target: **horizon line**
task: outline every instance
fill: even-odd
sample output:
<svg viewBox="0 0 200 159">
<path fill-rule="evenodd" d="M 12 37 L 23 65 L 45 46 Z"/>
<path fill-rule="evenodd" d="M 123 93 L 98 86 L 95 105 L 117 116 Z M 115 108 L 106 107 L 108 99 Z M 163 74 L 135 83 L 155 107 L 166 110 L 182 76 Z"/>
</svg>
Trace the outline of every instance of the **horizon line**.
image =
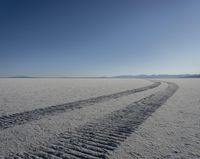
<svg viewBox="0 0 200 159">
<path fill-rule="evenodd" d="M 184 74 L 145 74 L 129 75 L 130 74 L 125 75 L 121 75 L 105 76 L 0 76 L 0 78 L 113 78 L 128 77 L 133 77 L 131 78 L 138 77 L 157 77 L 162 76 L 160 77 L 167 76 L 175 76 L 180 77 L 187 76 L 185 77 L 192 76 L 200 76 L 200 72 L 199 74 L 195 73 L 197 74 L 192 74 L 186 73 Z"/>
</svg>

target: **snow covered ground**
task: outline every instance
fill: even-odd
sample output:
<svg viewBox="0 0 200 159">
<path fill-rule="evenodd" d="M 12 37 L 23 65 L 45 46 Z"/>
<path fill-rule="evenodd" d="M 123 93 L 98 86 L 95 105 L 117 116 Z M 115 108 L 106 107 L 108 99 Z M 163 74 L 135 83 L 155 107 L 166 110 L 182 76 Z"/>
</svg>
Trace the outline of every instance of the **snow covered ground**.
<svg viewBox="0 0 200 159">
<path fill-rule="evenodd" d="M 135 128 L 128 133 L 130 134 L 122 143 L 121 139 L 118 147 L 114 150 L 109 152 L 109 158 L 118 159 L 133 158 L 191 158 L 193 159 L 200 158 L 200 79 L 159 79 L 159 81 L 164 81 L 172 82 L 178 85 L 178 89 L 173 96 L 168 99 L 167 102 L 160 107 L 147 118 L 136 130 Z M 75 79 L 20 79 L 0 79 L 0 105 L 1 115 L 15 113 L 53 105 L 62 104 L 68 102 L 95 97 L 146 86 L 152 84 L 152 82 L 141 79 Z M 58 139 L 61 134 L 67 131 L 74 131 L 90 123 L 107 119 L 106 116 L 110 114 L 117 116 L 117 111 L 122 110 L 132 103 L 140 100 L 157 93 L 159 95 L 159 91 L 165 91 L 168 86 L 166 82 L 162 82 L 158 87 L 118 98 L 100 102 L 89 106 L 85 106 L 79 109 L 70 110 L 57 114 L 50 115 L 46 117 L 4 129 L 0 129 L 0 156 L 6 156 L 17 153 L 40 147 L 40 145 L 48 145 Z M 99 138 L 96 141 L 100 143 L 106 139 Z M 117 137 L 113 137 L 113 139 L 117 141 Z M 141 101 L 144 107 L 145 102 Z M 116 118 L 123 118 L 123 115 Z M 88 153 L 93 153 L 91 152 L 88 149 Z M 115 123 L 115 119 L 111 122 Z"/>
</svg>

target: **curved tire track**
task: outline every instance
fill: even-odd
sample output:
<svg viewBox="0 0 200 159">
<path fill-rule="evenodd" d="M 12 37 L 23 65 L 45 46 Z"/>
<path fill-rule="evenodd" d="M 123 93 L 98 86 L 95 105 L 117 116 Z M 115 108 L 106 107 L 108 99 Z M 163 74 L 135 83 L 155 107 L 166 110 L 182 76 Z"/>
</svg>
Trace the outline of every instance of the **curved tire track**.
<svg viewBox="0 0 200 159">
<path fill-rule="evenodd" d="M 70 110 L 82 108 L 83 106 L 87 106 L 106 101 L 113 99 L 114 99 L 129 95 L 139 92 L 144 91 L 157 87 L 162 83 L 160 82 L 154 82 L 154 83 L 148 86 L 130 90 L 128 90 L 112 94 L 107 95 L 103 95 L 98 97 L 91 98 L 68 103 L 54 106 L 50 106 L 45 108 L 34 109 L 34 110 L 17 113 L 9 115 L 1 116 L 0 119 L 0 130 L 12 127 L 16 125 L 19 125 L 27 123 L 31 121 L 38 120 L 45 117 L 46 116 L 51 116 L 60 113 L 67 111 L 65 110 Z"/>
<path fill-rule="evenodd" d="M 56 141 L 47 145 L 43 145 L 38 148 L 33 149 L 27 152 L 24 152 L 10 156 L 9 158 L 26 158 L 37 159 L 41 158 L 50 159 L 59 159 L 63 158 L 68 159 L 104 159 L 109 158 L 109 153 L 113 151 L 130 135 L 154 112 L 158 108 L 165 103 L 167 99 L 171 97 L 176 91 L 178 88 L 178 86 L 172 83 L 168 83 L 168 87 L 163 91 L 158 92 L 131 104 L 122 109 L 113 112 L 105 116 L 104 118 L 88 123 L 72 132 L 65 132 L 61 134 L 57 137 Z"/>
</svg>

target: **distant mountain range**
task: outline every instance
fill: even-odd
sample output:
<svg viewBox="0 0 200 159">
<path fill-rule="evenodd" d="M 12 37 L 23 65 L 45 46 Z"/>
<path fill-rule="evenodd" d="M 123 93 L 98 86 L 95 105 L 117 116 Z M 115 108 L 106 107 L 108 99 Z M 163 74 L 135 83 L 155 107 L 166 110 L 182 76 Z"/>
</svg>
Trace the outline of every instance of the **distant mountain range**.
<svg viewBox="0 0 200 159">
<path fill-rule="evenodd" d="M 141 75 L 126 75 L 114 76 L 114 78 L 200 78 L 200 74 L 183 74 L 175 75 L 163 74 L 151 75 L 147 75 L 143 74 Z"/>
<path fill-rule="evenodd" d="M 0 77 L 3 78 L 200 78 L 200 74 L 179 74 L 175 75 L 163 74 L 154 74 L 150 75 L 143 74 L 139 75 L 122 75 L 109 77 L 109 76 L 93 77 L 38 77 L 24 76 L 20 76 L 4 77 Z"/>
</svg>

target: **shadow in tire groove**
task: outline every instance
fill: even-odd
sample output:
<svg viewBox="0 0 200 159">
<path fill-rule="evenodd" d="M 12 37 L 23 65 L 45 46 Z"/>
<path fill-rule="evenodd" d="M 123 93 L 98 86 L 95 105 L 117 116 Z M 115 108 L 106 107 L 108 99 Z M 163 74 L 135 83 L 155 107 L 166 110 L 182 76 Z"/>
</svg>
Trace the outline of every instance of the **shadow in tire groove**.
<svg viewBox="0 0 200 159">
<path fill-rule="evenodd" d="M 43 145 L 37 148 L 29 150 L 28 152 L 24 152 L 17 154 L 9 156 L 8 158 L 35 158 L 33 159 L 42 158 L 50 158 L 54 159 L 58 158 L 75 159 L 104 159 L 109 158 L 109 153 L 113 151 L 129 136 L 154 112 L 162 105 L 175 93 L 178 88 L 178 86 L 172 83 L 168 83 L 168 87 L 163 91 L 157 92 L 149 96 L 131 104 L 122 109 L 120 109 L 109 114 L 104 116 L 102 119 L 98 119 L 92 122 L 89 122 L 72 132 L 65 132 L 59 135 L 54 142 L 50 143 L 47 145 Z"/>
<path fill-rule="evenodd" d="M 161 83 L 159 82 L 154 82 L 154 83 L 148 86 L 135 89 L 129 90 L 124 91 L 108 95 L 98 96 L 100 97 L 91 98 L 83 100 L 73 102 L 59 105 L 47 107 L 45 108 L 36 109 L 29 111 L 17 113 L 0 117 L 0 130 L 16 126 L 16 125 L 20 125 L 25 124 L 32 121 L 41 119 L 47 116 L 52 116 L 57 114 L 62 113 L 68 110 L 80 109 L 81 108 L 85 106 L 93 105 L 93 104 L 102 102 L 118 98 L 136 93 L 144 91 L 158 87 Z"/>
</svg>

